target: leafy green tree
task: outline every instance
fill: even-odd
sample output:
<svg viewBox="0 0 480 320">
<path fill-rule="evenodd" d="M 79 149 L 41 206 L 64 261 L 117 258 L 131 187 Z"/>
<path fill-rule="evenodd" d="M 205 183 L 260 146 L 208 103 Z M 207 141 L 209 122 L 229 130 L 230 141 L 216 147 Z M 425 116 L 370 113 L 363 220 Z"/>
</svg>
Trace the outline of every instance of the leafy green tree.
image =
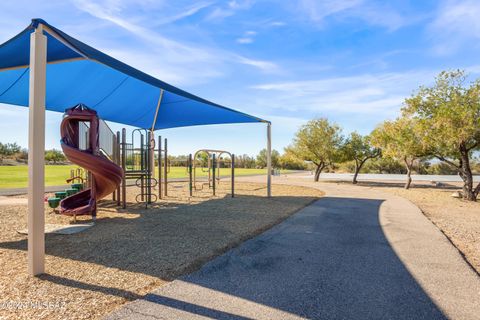
<svg viewBox="0 0 480 320">
<path fill-rule="evenodd" d="M 418 129 L 418 124 L 416 120 L 407 118 L 399 118 L 394 121 L 386 121 L 374 130 L 371 135 L 371 140 L 373 145 L 381 149 L 384 156 L 392 158 L 396 160 L 404 162 L 407 172 L 407 180 L 405 185 L 405 189 L 409 189 L 412 181 L 411 176 L 413 166 L 416 160 L 426 156 L 429 153 L 419 141 L 420 137 Z"/>
<path fill-rule="evenodd" d="M 248 154 L 245 154 L 236 156 L 235 157 L 235 167 L 242 168 L 255 168 L 255 160 L 254 158 L 247 155 Z"/>
<path fill-rule="evenodd" d="M 0 143 L 0 155 L 5 156 L 10 156 L 15 154 L 21 151 L 21 147 L 16 143 L 8 143 L 4 144 Z"/>
<path fill-rule="evenodd" d="M 256 165 L 259 167 L 263 168 L 267 167 L 267 151 L 264 147 L 259 153 L 256 158 Z M 271 160 L 272 168 L 277 168 L 279 163 L 280 153 L 276 150 L 272 150 L 271 155 Z"/>
<path fill-rule="evenodd" d="M 440 175 L 453 175 L 457 174 L 457 170 L 456 170 L 450 166 L 442 162 L 438 162 L 430 166 L 429 170 L 428 171 L 429 174 Z"/>
<path fill-rule="evenodd" d="M 292 145 L 286 148 L 286 151 L 289 152 L 301 161 L 311 161 L 315 166 L 315 170 L 314 181 L 318 181 L 321 173 L 326 167 L 333 164 L 341 159 L 341 153 L 340 149 L 343 141 L 343 138 L 341 129 L 337 124 L 331 123 L 325 118 L 311 120 L 306 124 L 300 127 L 300 128 L 296 133 Z"/>
<path fill-rule="evenodd" d="M 65 161 L 66 159 L 64 155 L 61 151 L 54 149 L 50 150 L 47 150 L 45 153 L 45 160 L 51 162 L 52 162 L 55 164 L 60 161 Z"/>
<path fill-rule="evenodd" d="M 285 153 L 280 156 L 279 161 L 279 165 L 282 169 L 297 170 L 305 170 L 306 168 L 306 164 L 302 161 L 296 158 L 292 153 L 285 149 Z"/>
<path fill-rule="evenodd" d="M 359 173 L 363 166 L 369 159 L 373 159 L 378 157 L 382 154 L 379 148 L 373 146 L 370 142 L 370 137 L 361 135 L 356 132 L 352 132 L 346 140 L 342 148 L 342 154 L 344 158 L 343 161 L 354 161 L 355 169 L 353 178 L 352 183 L 357 185 L 357 178 Z"/>
<path fill-rule="evenodd" d="M 474 186 L 471 165 L 471 160 L 474 152 L 480 148 L 480 78 L 467 85 L 467 78 L 464 71 L 443 72 L 437 77 L 434 85 L 430 87 L 421 87 L 416 94 L 406 100 L 402 113 L 405 118 L 414 119 L 418 122 L 418 129 L 419 133 L 416 138 L 419 143 L 424 145 L 432 156 L 447 164 L 458 172 L 464 183 L 463 190 L 463 198 L 475 202 L 480 191 L 480 183 Z"/>
<path fill-rule="evenodd" d="M 197 165 L 204 167 L 207 167 L 208 165 L 208 160 L 209 156 L 208 156 L 207 152 L 199 152 L 196 157 L 197 158 L 192 160 L 195 161 Z"/>
<path fill-rule="evenodd" d="M 365 164 L 363 171 L 371 173 L 386 174 L 406 174 L 406 171 L 404 163 L 390 157 L 380 156 L 380 157 L 373 159 Z"/>
</svg>

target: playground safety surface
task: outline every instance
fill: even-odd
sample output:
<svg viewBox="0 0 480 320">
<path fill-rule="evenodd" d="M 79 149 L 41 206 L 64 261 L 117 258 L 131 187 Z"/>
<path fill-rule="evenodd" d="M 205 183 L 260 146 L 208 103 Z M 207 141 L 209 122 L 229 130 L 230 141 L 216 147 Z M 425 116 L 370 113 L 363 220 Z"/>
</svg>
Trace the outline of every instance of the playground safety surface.
<svg viewBox="0 0 480 320">
<path fill-rule="evenodd" d="M 230 185 L 228 180 L 219 184 L 216 197 L 212 197 L 208 187 L 195 193 L 191 199 L 188 195 L 188 184 L 183 182 L 170 183 L 169 196 L 145 209 L 145 205 L 135 203 L 137 188 L 129 187 L 127 191 L 128 209 L 121 209 L 110 199 L 101 201 L 97 219 L 94 226 L 80 233 L 71 235 L 46 234 L 46 274 L 38 278 L 28 277 L 26 270 L 27 237 L 16 232 L 26 226 L 26 206 L 19 204 L 0 207 L 0 304 L 0 318 L 46 318 L 51 319 L 80 318 L 85 319 L 102 317 L 122 304 L 139 298 L 156 288 L 184 274 L 196 270 L 206 262 L 280 222 L 323 195 L 322 191 L 299 186 L 273 185 L 273 198 L 266 198 L 265 184 L 247 183 L 237 183 L 235 199 L 228 194 Z M 72 218 L 51 213 L 46 205 L 46 224 L 69 224 Z M 78 217 L 78 224 L 91 223 L 90 216 Z"/>
</svg>

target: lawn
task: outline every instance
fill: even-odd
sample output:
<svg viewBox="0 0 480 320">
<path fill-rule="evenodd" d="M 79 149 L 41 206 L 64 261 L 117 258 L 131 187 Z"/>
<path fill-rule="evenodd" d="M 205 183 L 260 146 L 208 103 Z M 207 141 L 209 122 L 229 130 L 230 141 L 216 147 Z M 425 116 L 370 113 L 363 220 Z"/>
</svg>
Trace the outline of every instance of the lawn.
<svg viewBox="0 0 480 320">
<path fill-rule="evenodd" d="M 28 182 L 28 166 L 0 166 L 0 188 L 17 188 L 26 187 Z M 70 170 L 78 167 L 77 166 L 71 165 L 47 165 L 45 173 L 45 185 L 49 186 L 62 185 L 66 184 L 65 178 L 70 177 Z M 189 177 L 185 167 L 171 167 L 167 177 L 174 179 L 177 178 L 184 178 Z M 235 168 L 235 176 L 247 175 L 262 174 L 266 173 L 266 169 L 253 169 Z M 230 174 L 230 168 L 221 168 L 221 176 L 225 176 Z M 197 171 L 197 177 L 202 176 L 206 176 L 207 173 L 198 168 Z"/>
<path fill-rule="evenodd" d="M 0 188 L 18 188 L 27 187 L 28 181 L 28 166 L 24 165 L 19 166 L 0 166 Z M 66 184 L 65 178 L 70 177 L 70 170 L 78 167 L 77 166 L 69 165 L 47 165 L 45 168 L 45 185 L 49 186 L 58 185 L 62 185 Z"/>
</svg>

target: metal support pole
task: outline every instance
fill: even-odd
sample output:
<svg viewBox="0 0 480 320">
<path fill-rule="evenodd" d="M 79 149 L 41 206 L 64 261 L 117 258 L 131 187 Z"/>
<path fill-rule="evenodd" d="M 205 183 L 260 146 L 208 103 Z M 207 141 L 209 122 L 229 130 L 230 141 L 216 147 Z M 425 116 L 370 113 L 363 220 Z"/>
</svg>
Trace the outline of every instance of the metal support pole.
<svg viewBox="0 0 480 320">
<path fill-rule="evenodd" d="M 120 133 L 118 130 L 116 133 L 116 163 L 117 165 L 121 165 L 121 146 Z M 117 206 L 120 206 L 121 202 L 121 189 L 120 184 L 117 188 L 116 192 L 117 194 L 116 198 L 117 200 Z"/>
<path fill-rule="evenodd" d="M 45 238 L 44 187 L 45 125 L 46 74 L 47 39 L 43 32 L 43 26 L 40 24 L 37 28 L 30 36 L 30 68 L 29 91 L 29 134 L 28 167 L 29 176 L 28 183 L 28 274 L 35 276 L 44 273 L 45 269 Z"/>
<path fill-rule="evenodd" d="M 212 187 L 211 180 L 211 162 L 210 153 L 207 152 L 207 156 L 208 170 L 208 180 L 209 188 Z"/>
<path fill-rule="evenodd" d="M 168 189 L 167 191 L 168 185 L 168 153 L 167 142 L 167 138 L 165 138 L 164 141 L 164 194 L 166 198 L 168 195 Z"/>
<path fill-rule="evenodd" d="M 122 168 L 124 172 L 122 180 L 122 198 L 123 204 L 122 206 L 124 210 L 126 207 L 126 130 L 124 127 L 122 130 L 122 156 L 121 158 Z"/>
<path fill-rule="evenodd" d="M 192 154 L 189 154 L 188 162 L 189 180 L 189 193 L 191 198 L 193 195 L 193 191 L 192 174 L 192 170 L 193 166 L 192 161 Z"/>
<path fill-rule="evenodd" d="M 212 156 L 212 175 L 213 179 L 212 184 L 213 196 L 217 195 L 216 194 L 216 191 L 215 176 L 216 163 L 215 159 L 216 157 L 215 152 Z"/>
<path fill-rule="evenodd" d="M 112 159 L 115 164 L 117 164 L 117 152 L 116 137 L 114 134 L 112 137 Z M 115 202 L 116 200 L 116 190 L 114 190 L 112 194 L 112 201 Z"/>
<path fill-rule="evenodd" d="M 158 180 L 159 198 L 161 199 L 163 194 L 162 193 L 162 183 L 163 185 L 162 176 L 163 165 L 162 154 L 163 151 L 162 146 L 162 138 L 160 135 L 158 138 L 159 143 L 158 144 Z"/>
<path fill-rule="evenodd" d="M 267 176 L 267 196 L 271 198 L 271 175 L 272 171 L 271 156 L 271 123 L 268 123 L 267 128 L 267 171 L 268 169 Z"/>
<path fill-rule="evenodd" d="M 235 156 L 233 153 L 231 156 L 231 196 L 233 199 L 234 195 L 234 184 L 235 166 Z"/>
<path fill-rule="evenodd" d="M 221 175 L 221 154 L 218 154 L 217 161 L 216 159 L 217 163 L 217 178 L 218 184 L 220 183 Z"/>
<path fill-rule="evenodd" d="M 151 191 L 152 171 L 152 162 L 153 164 L 152 157 L 152 140 L 151 142 L 152 136 L 152 131 L 148 131 L 150 132 L 147 132 L 147 139 L 146 143 L 147 151 L 147 171 L 148 171 L 146 184 L 147 192 L 147 203 L 151 205 Z"/>
<path fill-rule="evenodd" d="M 144 136 L 142 133 L 140 136 L 140 162 L 141 172 L 140 176 L 141 190 L 141 201 L 144 201 L 144 193 L 145 195 L 144 188 L 144 180 L 146 168 L 144 150 Z"/>
</svg>

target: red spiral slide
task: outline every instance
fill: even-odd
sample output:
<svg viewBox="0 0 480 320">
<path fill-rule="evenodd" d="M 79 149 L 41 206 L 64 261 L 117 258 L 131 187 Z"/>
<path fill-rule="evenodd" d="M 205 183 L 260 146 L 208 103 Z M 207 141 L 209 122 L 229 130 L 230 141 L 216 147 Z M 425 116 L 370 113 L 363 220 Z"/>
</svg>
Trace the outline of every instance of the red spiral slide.
<svg viewBox="0 0 480 320">
<path fill-rule="evenodd" d="M 78 193 L 63 199 L 60 204 L 60 213 L 72 216 L 91 214 L 94 218 L 96 215 L 96 202 L 101 199 L 110 194 L 120 185 L 123 175 L 123 169 L 111 161 L 106 157 L 100 153 L 98 144 L 99 138 L 98 131 L 99 123 L 96 111 L 90 109 L 85 106 L 80 104 L 66 111 L 64 118 L 61 124 L 61 146 L 67 159 L 73 163 L 89 171 L 92 175 L 91 187 Z M 86 122 L 90 122 L 89 135 L 89 148 L 85 150 L 79 150 L 79 121 Z"/>
</svg>

